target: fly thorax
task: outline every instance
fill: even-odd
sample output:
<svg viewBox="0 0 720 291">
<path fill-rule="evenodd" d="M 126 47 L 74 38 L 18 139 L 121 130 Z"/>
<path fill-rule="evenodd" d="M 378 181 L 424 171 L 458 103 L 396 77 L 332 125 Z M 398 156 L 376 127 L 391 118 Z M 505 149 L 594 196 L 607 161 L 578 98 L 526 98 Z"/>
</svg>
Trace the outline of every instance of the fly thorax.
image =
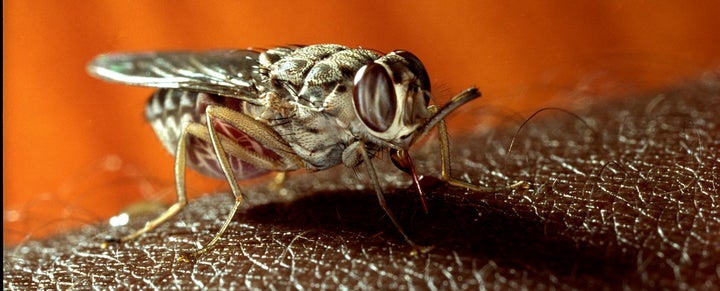
<svg viewBox="0 0 720 291">
<path fill-rule="evenodd" d="M 266 66 L 267 79 L 273 89 L 287 91 L 295 100 L 299 104 L 321 109 L 327 96 L 336 89 L 337 85 L 349 81 L 351 82 L 355 72 L 366 63 L 378 58 L 378 54 L 362 49 L 352 49 L 337 45 L 318 45 L 307 47 L 299 48 L 279 58 L 275 58 L 271 54 L 262 56 L 261 66 Z"/>
</svg>

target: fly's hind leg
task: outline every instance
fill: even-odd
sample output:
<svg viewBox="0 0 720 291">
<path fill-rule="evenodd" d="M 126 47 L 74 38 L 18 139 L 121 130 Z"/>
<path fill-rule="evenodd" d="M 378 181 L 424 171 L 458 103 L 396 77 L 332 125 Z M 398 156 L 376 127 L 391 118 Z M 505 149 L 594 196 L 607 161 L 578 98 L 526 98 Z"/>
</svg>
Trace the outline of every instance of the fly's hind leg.
<svg viewBox="0 0 720 291">
<path fill-rule="evenodd" d="M 106 248 L 109 243 L 124 243 L 135 239 L 143 234 L 153 230 L 166 221 L 179 213 L 187 204 L 187 199 L 185 183 L 186 147 L 186 140 L 190 125 L 190 124 L 183 128 L 179 140 L 175 158 L 175 166 L 174 170 L 176 187 L 177 201 L 156 218 L 146 223 L 144 227 L 130 234 L 118 239 L 112 238 L 106 239 L 101 248 Z"/>
<path fill-rule="evenodd" d="M 516 182 L 510 185 L 491 187 L 486 187 L 462 181 L 453 177 L 451 173 L 451 168 L 449 152 L 449 140 L 446 123 L 442 119 L 438 124 L 438 136 L 440 141 L 441 163 L 441 171 L 442 179 L 452 185 L 469 189 L 478 192 L 489 192 L 487 193 L 516 189 L 525 189 L 529 188 L 529 184 L 524 181 Z"/>
<path fill-rule="evenodd" d="M 228 159 L 228 153 L 246 162 L 265 169 L 272 170 L 286 171 L 301 165 L 301 161 L 294 153 L 288 144 L 271 128 L 246 115 L 227 108 L 212 105 L 207 107 L 206 112 L 207 127 L 196 124 L 189 128 L 192 134 L 212 144 L 217 159 L 235 197 L 235 202 L 230 212 L 227 216 L 223 224 L 211 240 L 200 249 L 180 256 L 177 261 L 192 262 L 200 255 L 212 248 L 223 235 L 243 201 L 243 195 Z M 217 133 L 214 124 L 215 120 L 226 122 L 259 142 L 265 147 L 277 154 L 280 158 L 276 159 L 254 152 L 243 147 L 226 137 Z"/>
<path fill-rule="evenodd" d="M 133 240 L 142 235 L 153 230 L 165 222 L 179 213 L 187 204 L 187 198 L 185 181 L 185 173 L 187 154 L 187 139 L 188 135 L 196 136 L 204 140 L 209 141 L 210 136 L 206 127 L 198 123 L 187 123 L 182 129 L 181 133 L 178 139 L 178 144 L 175 156 L 175 163 L 174 170 L 177 201 L 156 218 L 146 223 L 144 227 L 130 234 L 118 239 L 111 238 L 106 240 L 102 247 L 105 248 L 110 243 L 124 243 Z"/>
</svg>

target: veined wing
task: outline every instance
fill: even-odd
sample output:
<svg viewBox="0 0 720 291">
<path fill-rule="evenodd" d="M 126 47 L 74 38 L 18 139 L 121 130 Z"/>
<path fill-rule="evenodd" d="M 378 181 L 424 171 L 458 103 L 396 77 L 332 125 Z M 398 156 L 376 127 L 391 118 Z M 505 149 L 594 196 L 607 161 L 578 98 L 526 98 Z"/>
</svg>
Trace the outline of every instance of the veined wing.
<svg viewBox="0 0 720 291">
<path fill-rule="evenodd" d="M 216 50 L 202 52 L 180 51 L 128 53 L 114 53 L 99 55 L 87 67 L 88 72 L 92 75 L 108 81 L 139 86 L 162 88 L 178 88 L 242 99 L 252 102 L 257 96 L 256 82 L 260 80 L 258 69 L 258 57 L 260 52 L 249 50 Z"/>
</svg>

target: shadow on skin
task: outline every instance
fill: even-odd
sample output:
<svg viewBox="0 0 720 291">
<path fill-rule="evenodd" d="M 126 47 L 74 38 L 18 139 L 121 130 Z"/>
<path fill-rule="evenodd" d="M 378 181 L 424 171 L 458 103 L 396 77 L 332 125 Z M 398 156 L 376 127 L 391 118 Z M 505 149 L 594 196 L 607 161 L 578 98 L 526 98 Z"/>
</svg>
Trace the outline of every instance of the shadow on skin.
<svg viewBox="0 0 720 291">
<path fill-rule="evenodd" d="M 479 179 L 482 184 L 497 185 L 523 179 L 532 183 L 531 189 L 487 194 L 475 194 L 429 177 L 421 180 L 429 202 L 429 213 L 425 215 L 413 185 L 385 188 L 387 202 L 409 235 L 420 244 L 435 247 L 426 254 L 410 256 L 410 249 L 379 206 L 372 190 L 354 190 L 347 182 L 353 171 L 336 169 L 291 178 L 287 186 L 294 195 L 272 197 L 262 185 L 247 189 L 246 196 L 266 199 L 239 212 L 219 244 L 192 265 L 174 262 L 178 254 L 199 247 L 217 231 L 232 202 L 229 194 L 213 195 L 191 201 L 183 212 L 158 229 L 126 244 L 99 249 L 103 237 L 116 232 L 122 233 L 141 226 L 151 214 L 133 219 L 127 227 L 112 229 L 103 223 L 41 241 L 29 241 L 17 247 L 4 249 L 4 288 L 72 287 L 122 288 L 301 288 L 396 289 L 414 287 L 448 289 L 498 288 L 502 289 L 539 288 L 677 289 L 682 288 L 718 289 L 717 267 L 720 263 L 720 227 L 718 197 L 720 158 L 718 118 L 709 108 L 720 108 L 720 82 L 717 77 L 650 95 L 612 103 L 593 104 L 586 110 L 578 113 L 599 135 L 585 135 L 582 124 L 572 118 L 536 118 L 516 136 L 517 125 L 487 133 L 452 137 L 455 176 Z M 421 173 L 436 173 L 433 148 L 416 153 Z M 409 179 L 400 171 L 380 170 L 383 179 Z M 502 154 L 512 138 L 516 137 L 512 153 Z"/>
</svg>

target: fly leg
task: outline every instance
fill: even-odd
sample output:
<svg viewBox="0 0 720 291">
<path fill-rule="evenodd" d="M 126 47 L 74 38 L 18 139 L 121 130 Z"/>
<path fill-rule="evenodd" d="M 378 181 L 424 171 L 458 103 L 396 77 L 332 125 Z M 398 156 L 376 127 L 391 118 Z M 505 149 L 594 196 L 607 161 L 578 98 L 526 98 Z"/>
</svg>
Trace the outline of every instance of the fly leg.
<svg viewBox="0 0 720 291">
<path fill-rule="evenodd" d="M 136 231 L 119 239 L 113 238 L 106 239 L 101 248 L 106 248 L 109 243 L 124 243 L 135 239 L 143 234 L 151 231 L 179 213 L 187 204 L 187 199 L 185 183 L 186 150 L 186 142 L 187 136 L 193 127 L 193 123 L 186 125 L 180 133 L 177 149 L 175 156 L 175 165 L 174 169 L 176 189 L 177 201 L 156 218 L 147 222 L 143 228 Z"/>
<path fill-rule="evenodd" d="M 419 252 L 424 253 L 430 250 L 429 248 L 417 246 L 414 241 L 407 235 L 395 217 L 391 209 L 387 206 L 382 189 L 373 165 L 366 150 L 364 144 L 357 147 L 361 154 L 374 188 L 380 205 L 400 233 L 408 244 L 412 247 L 411 255 L 415 255 Z"/>
<path fill-rule="evenodd" d="M 462 181 L 453 177 L 451 174 L 451 168 L 449 150 L 449 139 L 445 120 L 440 120 L 438 124 L 438 136 L 440 141 L 441 163 L 441 171 L 442 179 L 452 185 L 469 189 L 478 192 L 485 192 L 489 193 L 515 189 L 525 189 L 529 188 L 529 184 L 524 181 L 516 182 L 510 185 L 493 187 L 488 187 L 477 185 Z"/>
<path fill-rule="evenodd" d="M 206 141 L 211 142 L 218 161 L 235 198 L 235 202 L 221 227 L 210 241 L 201 248 L 193 252 L 179 256 L 177 261 L 191 262 L 210 249 L 217 243 L 229 225 L 243 201 L 243 195 L 228 159 L 228 153 L 248 163 L 267 169 L 285 171 L 302 165 L 300 160 L 294 153 L 289 146 L 274 130 L 244 114 L 223 107 L 210 105 L 206 110 L 206 121 L 207 126 L 197 130 L 193 130 L 194 135 Z M 281 159 L 274 159 L 249 150 L 239 145 L 231 139 L 219 134 L 213 125 L 215 120 L 226 122 L 261 143 L 265 147 L 278 155 Z M 197 129 L 194 125 L 191 129 Z"/>
</svg>

